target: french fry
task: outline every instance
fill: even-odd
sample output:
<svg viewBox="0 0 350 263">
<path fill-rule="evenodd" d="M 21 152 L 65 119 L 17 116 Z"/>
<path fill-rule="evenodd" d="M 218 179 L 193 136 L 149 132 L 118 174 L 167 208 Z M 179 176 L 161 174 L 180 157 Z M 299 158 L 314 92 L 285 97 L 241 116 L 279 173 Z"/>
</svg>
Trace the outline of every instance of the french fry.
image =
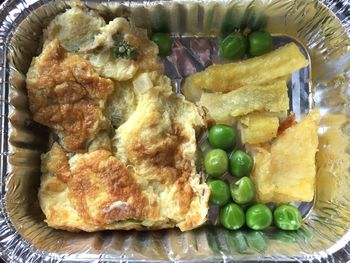
<svg viewBox="0 0 350 263">
<path fill-rule="evenodd" d="M 308 61 L 300 51 L 296 44 L 291 43 L 264 55 L 238 62 L 220 65 L 214 65 L 201 72 L 195 74 L 186 80 L 185 85 L 186 89 L 206 89 L 218 92 L 228 92 L 246 85 L 257 85 L 269 83 L 273 80 L 286 76 L 308 65 Z"/>
<path fill-rule="evenodd" d="M 285 114 L 289 107 L 289 101 L 287 87 L 285 81 L 279 81 L 272 84 L 263 86 L 249 85 L 225 94 L 221 93 L 203 93 L 199 103 L 208 110 L 210 116 L 218 123 L 232 123 L 234 117 L 242 116 L 255 111 L 264 111 L 274 113 L 280 113 Z"/>
<path fill-rule="evenodd" d="M 272 116 L 267 115 L 259 113 L 254 113 L 247 115 L 240 118 L 239 123 L 241 132 L 242 142 L 245 144 L 256 144 L 268 142 L 272 139 L 277 136 L 277 132 L 279 127 L 279 121 L 278 117 Z"/>
</svg>

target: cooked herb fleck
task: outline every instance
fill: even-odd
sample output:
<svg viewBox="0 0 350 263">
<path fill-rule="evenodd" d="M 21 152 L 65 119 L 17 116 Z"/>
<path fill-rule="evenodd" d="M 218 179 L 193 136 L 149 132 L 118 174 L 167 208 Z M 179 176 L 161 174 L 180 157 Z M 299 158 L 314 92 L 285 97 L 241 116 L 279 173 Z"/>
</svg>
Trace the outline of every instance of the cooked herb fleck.
<svg viewBox="0 0 350 263">
<path fill-rule="evenodd" d="M 143 221 L 141 220 L 139 220 L 134 218 L 130 218 L 126 220 L 127 222 L 140 223 Z"/>
<path fill-rule="evenodd" d="M 120 58 L 136 60 L 138 59 L 139 55 L 138 51 L 137 51 L 130 45 L 124 40 L 118 40 L 120 41 L 116 41 L 115 47 L 112 48 L 112 50 L 116 58 Z"/>
</svg>

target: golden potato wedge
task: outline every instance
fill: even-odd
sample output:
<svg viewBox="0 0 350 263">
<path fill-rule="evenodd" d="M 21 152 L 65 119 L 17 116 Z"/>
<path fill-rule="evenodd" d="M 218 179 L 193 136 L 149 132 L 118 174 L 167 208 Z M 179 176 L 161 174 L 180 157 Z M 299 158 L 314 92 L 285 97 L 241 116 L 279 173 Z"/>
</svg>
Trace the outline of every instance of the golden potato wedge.
<svg viewBox="0 0 350 263">
<path fill-rule="evenodd" d="M 213 65 L 201 72 L 195 74 L 186 80 L 185 85 L 185 89 L 189 90 L 194 89 L 206 89 L 218 92 L 228 92 L 246 85 L 256 85 L 269 83 L 273 80 L 281 77 L 288 76 L 295 71 L 308 65 L 308 62 L 295 43 L 290 43 L 267 54 L 242 61 L 220 65 Z"/>
<path fill-rule="evenodd" d="M 255 156 L 255 166 L 252 173 L 252 178 L 255 184 L 257 195 L 257 201 L 265 203 L 272 202 L 280 203 L 289 202 L 306 201 L 304 202 L 312 201 L 314 194 L 315 177 L 316 173 L 315 158 L 318 145 L 318 137 L 317 132 L 319 120 L 319 110 L 313 110 L 299 123 L 292 126 L 287 129 L 273 142 L 271 146 L 259 147 L 253 147 L 252 150 Z"/>
<path fill-rule="evenodd" d="M 242 142 L 245 144 L 256 144 L 268 142 L 272 139 L 277 136 L 277 132 L 279 127 L 279 121 L 278 117 L 272 116 L 267 115 L 259 113 L 254 113 L 241 117 L 239 121 L 239 125 L 241 133 Z"/>
<path fill-rule="evenodd" d="M 285 81 L 279 81 L 272 84 L 263 86 L 249 85 L 225 94 L 221 93 L 203 93 L 199 103 L 208 109 L 209 114 L 217 123 L 231 123 L 234 117 L 242 116 L 255 111 L 263 111 L 275 113 L 286 113 L 289 107 L 289 102 L 287 86 Z"/>
<path fill-rule="evenodd" d="M 254 153 L 254 167 L 252 172 L 251 177 L 254 183 L 256 191 L 256 200 L 259 202 L 269 202 L 269 200 L 274 200 L 274 193 L 275 185 L 271 183 L 271 155 L 270 148 L 267 144 L 267 146 L 263 147 L 258 146 L 248 147 L 248 150 Z"/>
</svg>

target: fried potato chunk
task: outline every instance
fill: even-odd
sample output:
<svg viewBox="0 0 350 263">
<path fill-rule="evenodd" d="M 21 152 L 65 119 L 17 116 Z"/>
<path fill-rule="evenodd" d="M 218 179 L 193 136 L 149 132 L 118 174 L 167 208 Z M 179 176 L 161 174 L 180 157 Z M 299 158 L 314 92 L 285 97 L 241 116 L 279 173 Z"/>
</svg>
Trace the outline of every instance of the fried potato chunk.
<svg viewBox="0 0 350 263">
<path fill-rule="evenodd" d="M 252 175 L 252 178 L 255 184 L 257 195 L 257 201 L 265 203 L 272 202 L 281 203 L 302 201 L 307 202 L 312 201 L 314 196 L 315 178 L 316 174 L 315 157 L 318 145 L 318 139 L 317 132 L 319 120 L 319 114 L 318 110 L 313 110 L 299 123 L 292 126 L 287 129 L 273 142 L 271 146 L 259 147 L 252 147 L 251 150 L 255 156 L 255 164 Z"/>
<path fill-rule="evenodd" d="M 264 55 L 242 61 L 220 65 L 214 65 L 201 72 L 195 74 L 186 80 L 185 89 L 206 89 L 218 92 L 228 92 L 247 85 L 258 85 L 268 83 L 275 79 L 286 76 L 308 65 L 308 62 L 295 43 L 291 43 L 284 46 Z"/>
<path fill-rule="evenodd" d="M 253 113 L 242 117 L 239 120 L 242 142 L 245 144 L 256 144 L 263 143 L 267 142 L 276 137 L 279 125 L 279 121 L 278 117 L 271 116 L 257 113 Z"/>
<path fill-rule="evenodd" d="M 40 56 L 34 59 L 30 68 L 27 74 L 27 87 L 30 106 L 35 121 L 54 129 L 61 139 L 65 148 L 70 151 L 80 151 L 85 149 L 86 145 L 94 136 L 100 130 L 106 127 L 108 123 L 103 114 L 104 105 L 107 98 L 113 91 L 113 83 L 109 80 L 100 77 L 90 63 L 85 59 L 79 55 L 66 52 L 56 38 L 47 45 Z"/>
<path fill-rule="evenodd" d="M 285 114 L 289 107 L 289 101 L 287 87 L 285 81 L 279 81 L 272 84 L 263 86 L 249 85 L 225 94 L 221 93 L 203 93 L 199 103 L 208 109 L 210 116 L 219 123 L 231 123 L 234 117 L 242 116 L 255 111 L 264 111 L 274 113 L 280 113 Z"/>
</svg>

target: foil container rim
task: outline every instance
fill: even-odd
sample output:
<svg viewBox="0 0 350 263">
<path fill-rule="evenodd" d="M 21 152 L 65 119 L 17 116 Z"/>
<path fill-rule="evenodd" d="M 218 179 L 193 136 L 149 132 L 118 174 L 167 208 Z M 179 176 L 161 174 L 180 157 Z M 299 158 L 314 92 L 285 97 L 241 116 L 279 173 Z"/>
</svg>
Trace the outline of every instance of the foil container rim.
<svg viewBox="0 0 350 263">
<path fill-rule="evenodd" d="M 128 260 L 121 258 L 114 258 L 107 255 L 94 255 L 78 256 L 74 254 L 66 255 L 67 254 L 48 253 L 38 250 L 18 233 L 12 224 L 7 212 L 6 204 L 5 200 L 7 191 L 6 186 L 6 174 L 2 173 L 1 176 L 0 201 L 0 255 L 4 260 L 17 261 L 25 260 L 29 258 L 34 262 L 38 261 L 51 262 L 62 262 L 67 261 L 76 262 L 80 262 L 92 260 L 99 260 L 99 262 L 116 262 L 122 260 L 136 262 L 144 262 L 144 260 Z M 48 0 L 32 0 L 30 5 L 24 5 L 19 8 L 19 1 L 13 0 L 5 0 L 0 6 L 0 83 L 1 87 L 0 98 L 0 120 L 2 132 L 0 138 L 0 168 L 2 172 L 7 171 L 8 165 L 8 136 L 7 132 L 8 126 L 8 113 L 10 105 L 8 101 L 8 90 L 5 89 L 9 82 L 9 73 L 7 55 L 9 48 L 6 44 L 11 40 L 12 35 L 12 27 L 17 25 L 21 22 L 20 18 L 26 15 L 19 12 L 23 8 L 27 12 L 48 3 Z M 319 259 L 334 260 L 334 253 L 344 252 L 346 254 L 350 255 L 350 248 L 349 244 L 350 238 L 350 229 L 343 237 L 325 252 L 321 251 L 311 255 L 306 255 L 303 257 L 297 257 L 289 258 L 281 257 L 280 260 L 289 260 L 291 259 L 301 261 Z M 321 0 L 319 1 L 335 15 L 345 29 L 350 38 L 350 2 L 343 3 L 343 6 L 337 6 L 337 1 Z M 134 0 L 118 1 L 128 5 L 143 3 L 143 1 Z M 171 0 L 160 1 L 152 0 L 147 2 L 157 3 L 170 1 Z M 219 259 L 223 260 L 225 258 L 219 258 L 212 260 L 205 260 L 205 262 L 213 262 Z M 152 260 L 152 262 L 164 262 L 167 260 Z M 262 256 L 261 260 L 269 260 L 270 258 Z M 209 1 L 189 1 L 201 3 Z M 10 13 L 17 8 L 17 12 Z M 216 2 L 229 2 L 224 0 Z M 181 3 L 186 1 L 177 1 Z"/>
</svg>

